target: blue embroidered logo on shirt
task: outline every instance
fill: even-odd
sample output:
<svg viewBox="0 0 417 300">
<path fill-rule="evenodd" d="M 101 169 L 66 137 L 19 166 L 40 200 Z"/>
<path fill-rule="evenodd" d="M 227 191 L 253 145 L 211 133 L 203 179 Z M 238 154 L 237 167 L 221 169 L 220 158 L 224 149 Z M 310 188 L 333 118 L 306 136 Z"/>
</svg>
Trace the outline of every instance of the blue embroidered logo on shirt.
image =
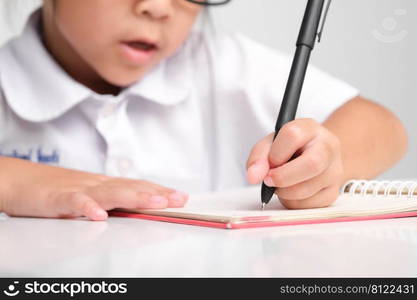
<svg viewBox="0 0 417 300">
<path fill-rule="evenodd" d="M 35 152 L 33 148 L 31 148 L 25 152 L 14 149 L 10 152 L 4 152 L 0 149 L 0 156 L 4 156 L 9 157 L 21 159 L 30 161 L 35 162 L 47 164 L 59 164 L 60 158 L 58 150 L 46 151 L 41 148 L 43 147 L 38 147 Z"/>
</svg>

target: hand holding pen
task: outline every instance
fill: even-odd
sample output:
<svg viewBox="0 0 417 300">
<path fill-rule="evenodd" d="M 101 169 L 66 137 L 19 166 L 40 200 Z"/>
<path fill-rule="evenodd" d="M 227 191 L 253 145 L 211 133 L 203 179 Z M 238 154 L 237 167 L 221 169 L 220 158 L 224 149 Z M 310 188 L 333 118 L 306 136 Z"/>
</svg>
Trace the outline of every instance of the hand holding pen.
<svg viewBox="0 0 417 300">
<path fill-rule="evenodd" d="M 327 206 L 337 198 L 339 183 L 343 174 L 343 168 L 338 138 L 323 126 L 312 120 L 307 119 L 294 121 L 311 52 L 314 47 L 316 36 L 320 38 L 330 4 L 330 0 L 325 7 L 325 0 L 309 0 L 307 6 L 297 43 L 297 48 L 285 92 L 274 134 L 264 139 L 254 147 L 248 161 L 248 179 L 250 183 L 257 183 L 261 177 L 265 178 L 262 188 L 262 209 L 267 204 L 276 191 L 280 199 L 288 208 L 295 208 Z M 319 33 L 320 20 L 322 20 L 322 25 Z M 291 200 L 308 200 L 295 202 Z"/>
</svg>

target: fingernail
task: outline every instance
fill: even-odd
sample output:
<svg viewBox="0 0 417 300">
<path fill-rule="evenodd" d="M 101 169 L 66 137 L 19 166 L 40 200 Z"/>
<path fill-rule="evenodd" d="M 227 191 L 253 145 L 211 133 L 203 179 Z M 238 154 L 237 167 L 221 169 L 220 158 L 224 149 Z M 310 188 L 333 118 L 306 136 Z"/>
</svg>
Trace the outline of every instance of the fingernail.
<svg viewBox="0 0 417 300">
<path fill-rule="evenodd" d="M 151 196 L 150 198 L 150 202 L 154 204 L 161 204 L 166 202 L 168 200 L 164 197 L 160 196 Z"/>
<path fill-rule="evenodd" d="M 274 187 L 275 184 L 274 183 L 272 177 L 269 177 L 269 176 L 265 178 L 264 181 L 265 185 L 269 186 L 270 187 Z"/>
<path fill-rule="evenodd" d="M 101 209 L 97 209 L 96 211 L 95 209 L 95 213 L 96 217 L 101 218 L 99 219 L 103 219 L 107 218 L 108 215 L 107 212 Z"/>
<path fill-rule="evenodd" d="M 189 194 L 184 192 L 178 191 L 176 192 L 180 193 L 183 197 L 185 199 L 187 199 L 189 196 Z"/>
<path fill-rule="evenodd" d="M 254 162 L 248 169 L 248 172 L 253 172 L 258 166 L 258 161 Z"/>
<path fill-rule="evenodd" d="M 186 198 L 188 195 L 182 192 L 178 191 L 175 192 L 169 195 L 169 199 L 172 201 L 178 202 L 182 202 L 186 200 Z"/>
</svg>

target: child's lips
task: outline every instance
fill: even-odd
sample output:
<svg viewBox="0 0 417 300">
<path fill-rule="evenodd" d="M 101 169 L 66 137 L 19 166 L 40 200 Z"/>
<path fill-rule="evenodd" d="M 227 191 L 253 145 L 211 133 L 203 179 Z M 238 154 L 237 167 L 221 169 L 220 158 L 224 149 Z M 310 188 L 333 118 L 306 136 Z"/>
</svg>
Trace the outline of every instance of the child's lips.
<svg viewBox="0 0 417 300">
<path fill-rule="evenodd" d="M 138 65 L 143 65 L 148 63 L 151 61 L 158 49 L 158 47 L 156 43 L 139 40 L 134 41 L 124 41 L 120 43 L 120 46 L 122 54 L 129 62 Z"/>
</svg>

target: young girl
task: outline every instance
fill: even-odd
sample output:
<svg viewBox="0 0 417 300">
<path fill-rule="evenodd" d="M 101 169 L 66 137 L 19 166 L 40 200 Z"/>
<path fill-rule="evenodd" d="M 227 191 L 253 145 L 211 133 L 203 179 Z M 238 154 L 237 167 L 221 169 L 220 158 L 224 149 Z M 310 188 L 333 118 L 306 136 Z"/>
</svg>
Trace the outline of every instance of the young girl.
<svg viewBox="0 0 417 300">
<path fill-rule="evenodd" d="M 314 68 L 309 68 L 297 119 L 283 127 L 276 140 L 272 143 L 272 134 L 291 63 L 290 58 L 256 43 L 241 35 L 228 36 L 192 26 L 205 6 L 229 1 L 181 0 L 44 0 L 42 8 L 32 14 L 23 33 L 0 49 L 0 210 L 12 216 L 67 217 L 85 216 L 92 220 L 106 220 L 108 210 L 116 208 L 160 208 L 185 206 L 189 192 L 207 192 L 264 182 L 274 187 L 281 202 L 289 209 L 315 208 L 327 206 L 336 200 L 341 184 L 351 178 L 372 178 L 393 165 L 405 153 L 407 140 L 405 131 L 399 120 L 388 110 L 359 96 L 354 88 Z M 288 162 L 296 152 L 299 157 Z"/>
</svg>

